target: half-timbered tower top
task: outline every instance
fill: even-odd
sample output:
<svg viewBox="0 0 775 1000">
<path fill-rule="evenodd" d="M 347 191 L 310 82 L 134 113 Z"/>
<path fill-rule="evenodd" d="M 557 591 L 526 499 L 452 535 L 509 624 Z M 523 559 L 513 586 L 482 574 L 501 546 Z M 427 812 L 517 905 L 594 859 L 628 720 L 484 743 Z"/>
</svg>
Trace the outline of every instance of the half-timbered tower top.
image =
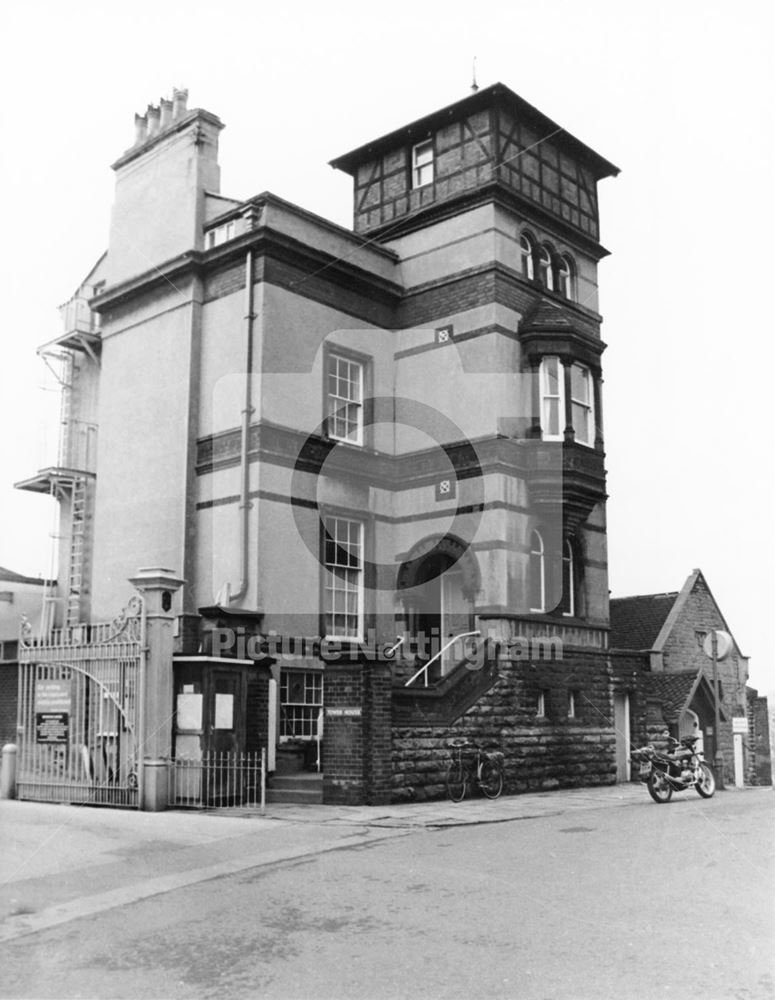
<svg viewBox="0 0 775 1000">
<path fill-rule="evenodd" d="M 421 227 L 486 200 L 497 199 L 522 213 L 566 230 L 569 237 L 592 247 L 600 245 L 596 181 L 619 173 L 618 168 L 502 84 L 497 83 L 332 160 L 330 164 L 354 176 L 354 230 L 359 233 L 391 238 Z"/>
</svg>

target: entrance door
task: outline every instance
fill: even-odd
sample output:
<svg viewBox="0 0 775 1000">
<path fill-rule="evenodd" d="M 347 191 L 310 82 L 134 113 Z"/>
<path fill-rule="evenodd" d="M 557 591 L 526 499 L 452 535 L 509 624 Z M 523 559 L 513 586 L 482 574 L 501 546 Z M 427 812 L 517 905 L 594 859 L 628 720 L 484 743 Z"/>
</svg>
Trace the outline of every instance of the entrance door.
<svg viewBox="0 0 775 1000">
<path fill-rule="evenodd" d="M 630 780 L 630 715 L 629 694 L 625 692 L 614 692 L 614 719 L 617 774 L 616 778 L 617 782 L 626 782 Z"/>
<path fill-rule="evenodd" d="M 462 583 L 462 572 L 458 565 L 446 570 L 441 579 L 441 626 L 442 646 L 454 636 L 470 631 L 470 605 L 463 594 Z M 459 643 L 454 643 L 442 656 L 442 676 L 452 669 L 463 657 L 464 652 Z"/>
<path fill-rule="evenodd" d="M 213 670 L 209 673 L 205 703 L 204 748 L 213 765 L 207 769 L 208 780 L 207 800 L 210 805 L 225 804 L 231 801 L 241 801 L 243 789 L 235 787 L 236 776 L 241 774 L 236 757 L 244 752 L 244 675 L 242 671 Z"/>
<path fill-rule="evenodd" d="M 438 554 L 425 559 L 418 573 L 418 579 L 413 595 L 415 633 L 420 642 L 420 656 L 428 661 L 438 654 L 452 637 L 470 630 L 471 612 L 470 603 L 463 593 L 463 574 L 459 566 L 446 554 Z M 437 678 L 448 672 L 462 657 L 462 651 L 458 644 L 453 644 L 430 669 L 430 676 Z"/>
</svg>

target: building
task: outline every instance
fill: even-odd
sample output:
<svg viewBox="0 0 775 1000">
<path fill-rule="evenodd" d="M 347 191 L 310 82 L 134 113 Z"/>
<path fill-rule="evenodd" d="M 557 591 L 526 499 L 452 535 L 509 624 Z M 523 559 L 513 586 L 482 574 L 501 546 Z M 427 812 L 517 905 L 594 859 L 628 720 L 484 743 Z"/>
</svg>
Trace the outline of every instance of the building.
<svg viewBox="0 0 775 1000">
<path fill-rule="evenodd" d="M 699 568 L 691 573 L 680 592 L 611 599 L 610 643 L 613 661 L 618 666 L 618 682 L 630 702 L 633 742 L 639 745 L 656 737 L 666 728 L 675 736 L 699 733 L 707 761 L 714 762 L 718 750 L 724 757 L 724 776 L 726 784 L 771 784 L 772 780 L 766 698 L 759 697 L 758 692 L 748 686 L 748 658 L 742 654 L 733 636 L 730 650 L 717 661 L 720 703 L 718 739 L 715 733 L 715 704 L 713 664 L 703 647 L 710 632 L 718 629 L 733 635 Z"/>
<path fill-rule="evenodd" d="M 220 193 L 217 115 L 188 107 L 184 90 L 135 117 L 136 141 L 114 164 L 116 192 L 107 251 L 63 310 L 65 330 L 46 350 L 62 369 L 64 437 L 57 462 L 17 485 L 57 496 L 61 512 L 60 588 L 46 596 L 64 630 L 113 617 L 133 592 L 128 580 L 142 566 L 168 567 L 186 581 L 170 599 L 176 623 L 174 690 L 178 712 L 168 740 L 170 754 L 268 747 L 271 768 L 284 771 L 322 760 L 326 800 L 354 802 L 441 794 L 449 735 L 462 733 L 497 739 L 507 757 L 507 789 L 612 782 L 626 745 L 614 719 L 614 682 L 607 655 L 608 601 L 598 264 L 607 252 L 600 241 L 596 184 L 619 173 L 614 165 L 499 83 L 361 146 L 331 162 L 353 178 L 353 230 L 345 229 L 266 192 L 241 202 Z M 192 693 L 205 701 L 193 723 L 179 699 Z M 225 699 L 239 710 L 217 723 Z"/>
<path fill-rule="evenodd" d="M 25 576 L 0 566 L 0 746 L 15 742 L 16 734 L 18 690 L 18 640 L 20 619 L 26 618 L 34 630 L 40 630 L 43 602 L 42 598 L 46 582 L 39 578 Z"/>
</svg>

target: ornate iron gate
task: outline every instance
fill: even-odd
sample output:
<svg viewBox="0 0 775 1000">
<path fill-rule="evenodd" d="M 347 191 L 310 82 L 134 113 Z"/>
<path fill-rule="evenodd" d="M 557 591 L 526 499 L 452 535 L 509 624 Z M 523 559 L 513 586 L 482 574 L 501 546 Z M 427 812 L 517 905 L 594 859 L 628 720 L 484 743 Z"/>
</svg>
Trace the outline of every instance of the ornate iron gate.
<svg viewBox="0 0 775 1000">
<path fill-rule="evenodd" d="M 137 807 L 141 697 L 140 687 L 142 650 L 144 642 L 144 609 L 142 597 L 135 595 L 114 622 L 71 626 L 54 630 L 47 636 L 34 638 L 29 623 L 23 622 L 19 647 L 19 687 L 17 797 L 41 801 Z"/>
</svg>

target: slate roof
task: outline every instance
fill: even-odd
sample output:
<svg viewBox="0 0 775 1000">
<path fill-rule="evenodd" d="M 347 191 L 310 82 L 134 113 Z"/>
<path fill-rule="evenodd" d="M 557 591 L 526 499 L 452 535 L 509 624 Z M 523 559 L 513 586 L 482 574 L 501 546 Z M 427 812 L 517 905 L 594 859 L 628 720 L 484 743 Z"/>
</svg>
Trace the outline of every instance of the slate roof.
<svg viewBox="0 0 775 1000">
<path fill-rule="evenodd" d="M 544 330 L 554 332 L 565 329 L 574 330 L 574 325 L 572 319 L 563 307 L 544 298 L 540 298 L 526 314 L 521 326 L 522 330 L 540 331 Z"/>
<path fill-rule="evenodd" d="M 692 670 L 673 673 L 649 674 L 646 679 L 646 689 L 648 694 L 659 698 L 662 703 L 666 720 L 675 721 L 688 703 L 697 678 L 697 670 Z"/>
<path fill-rule="evenodd" d="M 610 619 L 611 623 L 610 646 L 617 649 L 646 650 L 652 648 L 678 596 L 677 592 L 669 593 L 618 598 L 610 600 Z"/>
<path fill-rule="evenodd" d="M 650 674 L 645 677 L 646 694 L 657 698 L 662 702 L 664 717 L 667 722 L 675 722 L 689 705 L 697 688 L 705 688 L 708 697 L 712 702 L 713 694 L 709 681 L 701 670 L 691 670 L 672 673 L 660 673 Z M 722 707 L 720 711 L 722 718 L 727 719 Z"/>
</svg>

